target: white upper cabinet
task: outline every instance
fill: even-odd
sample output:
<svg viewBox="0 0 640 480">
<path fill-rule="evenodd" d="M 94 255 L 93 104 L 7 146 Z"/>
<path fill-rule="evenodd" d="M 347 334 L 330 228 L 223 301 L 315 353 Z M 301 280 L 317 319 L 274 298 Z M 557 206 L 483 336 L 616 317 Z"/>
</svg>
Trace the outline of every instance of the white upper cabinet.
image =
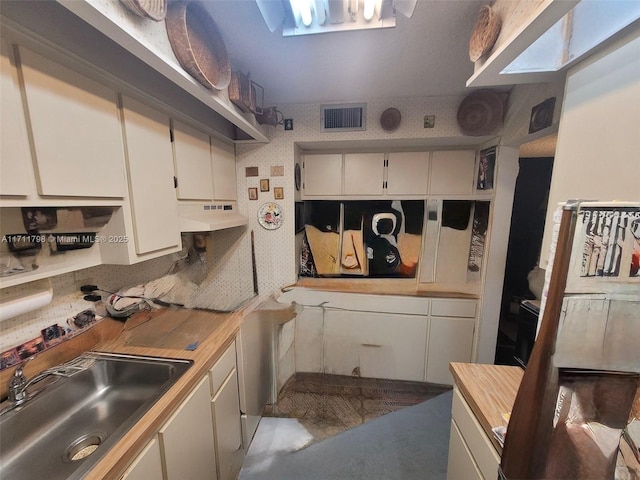
<svg viewBox="0 0 640 480">
<path fill-rule="evenodd" d="M 137 101 L 123 96 L 122 101 L 128 159 L 129 191 L 135 235 L 136 253 L 142 254 L 180 245 L 180 235 L 178 221 L 177 205 L 173 180 L 173 158 L 170 137 L 169 117 Z"/>
<path fill-rule="evenodd" d="M 52 196 L 95 197 L 123 197 L 126 192 L 122 130 L 118 119 L 117 98 L 116 92 L 96 82 L 23 47 L 19 47 L 19 60 L 23 74 L 26 102 L 36 163 L 38 190 L 41 195 Z"/>
<path fill-rule="evenodd" d="M 385 157 L 384 153 L 376 152 L 378 153 L 356 153 L 344 154 L 344 195 L 382 195 L 384 187 L 384 177 Z"/>
<path fill-rule="evenodd" d="M 33 170 L 26 126 L 26 122 L 22 105 L 17 69 L 15 65 L 11 44 L 0 38 L 0 126 L 0 169 L 2 174 L 0 178 L 0 195 L 14 195 L 25 196 L 31 193 Z"/>
<path fill-rule="evenodd" d="M 177 180 L 177 198 L 181 200 L 213 200 L 212 165 L 209 135 L 173 119 L 173 144 L 175 168 Z"/>
<path fill-rule="evenodd" d="M 452 150 L 450 151 L 436 151 L 432 152 L 431 167 L 430 186 L 429 193 L 435 195 L 451 195 L 472 194 L 473 190 L 475 161 L 476 155 L 474 150 Z"/>
<path fill-rule="evenodd" d="M 308 154 L 304 156 L 304 194 L 307 196 L 321 196 L 342 195 L 342 154 Z"/>
<path fill-rule="evenodd" d="M 215 200 L 237 200 L 237 183 L 236 172 L 235 151 L 234 146 L 223 143 L 211 138 L 211 154 L 213 173 L 213 196 Z"/>
<path fill-rule="evenodd" d="M 428 195 L 474 195 L 473 187 L 476 152 L 472 150 L 453 150 L 448 151 L 379 152 L 369 153 L 312 153 L 304 155 L 304 179 L 303 198 L 326 197 L 339 197 L 346 199 L 351 197 L 372 198 L 424 197 Z"/>
<path fill-rule="evenodd" d="M 390 152 L 388 158 L 387 187 L 386 191 L 388 195 L 426 195 L 428 188 L 429 162 L 430 152 Z"/>
</svg>

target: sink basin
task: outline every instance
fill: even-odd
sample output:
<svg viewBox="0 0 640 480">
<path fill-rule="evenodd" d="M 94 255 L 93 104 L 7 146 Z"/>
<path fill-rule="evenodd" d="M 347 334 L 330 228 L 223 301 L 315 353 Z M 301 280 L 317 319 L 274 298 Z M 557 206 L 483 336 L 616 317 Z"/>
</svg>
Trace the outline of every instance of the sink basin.
<svg viewBox="0 0 640 480">
<path fill-rule="evenodd" d="M 27 402 L 0 416 L 0 466 L 3 478 L 18 480 L 23 479 L 44 478 L 48 480 L 82 478 L 191 365 L 192 361 L 150 357 L 110 354 L 91 352 L 82 356 L 83 368 L 67 377 L 52 376 L 55 380 Z"/>
</svg>

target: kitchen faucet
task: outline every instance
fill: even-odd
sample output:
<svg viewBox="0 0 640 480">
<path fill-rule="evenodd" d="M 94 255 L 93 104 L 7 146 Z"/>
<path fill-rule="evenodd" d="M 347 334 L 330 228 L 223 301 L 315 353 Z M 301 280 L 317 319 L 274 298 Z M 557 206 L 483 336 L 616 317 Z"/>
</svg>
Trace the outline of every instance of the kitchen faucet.
<svg viewBox="0 0 640 480">
<path fill-rule="evenodd" d="M 39 374 L 31 380 L 28 380 L 23 371 L 26 364 L 35 357 L 35 355 L 28 358 L 16 368 L 8 386 L 9 400 L 14 407 L 20 405 L 26 401 L 27 397 L 26 391 L 29 386 L 34 383 L 34 380 L 39 379 Z"/>
<path fill-rule="evenodd" d="M 63 364 L 49 368 L 35 375 L 33 378 L 29 379 L 24 375 L 24 368 L 27 362 L 35 358 L 36 354 L 25 360 L 22 364 L 17 367 L 9 383 L 8 390 L 8 406 L 0 410 L 0 415 L 21 405 L 41 391 L 41 389 L 28 395 L 26 390 L 31 386 L 50 376 L 63 377 L 70 377 L 86 369 L 95 362 L 94 358 L 86 355 L 82 356 Z"/>
</svg>

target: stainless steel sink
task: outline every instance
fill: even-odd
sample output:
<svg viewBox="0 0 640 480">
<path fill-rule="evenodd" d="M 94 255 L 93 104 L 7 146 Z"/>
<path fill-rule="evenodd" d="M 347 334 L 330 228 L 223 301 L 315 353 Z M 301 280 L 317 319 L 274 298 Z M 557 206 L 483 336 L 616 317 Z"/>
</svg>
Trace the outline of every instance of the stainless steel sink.
<svg viewBox="0 0 640 480">
<path fill-rule="evenodd" d="M 92 352 L 82 356 L 86 361 L 83 369 L 67 377 L 54 376 L 55 380 L 27 402 L 7 412 L 0 416 L 0 466 L 2 477 L 13 480 L 43 478 L 49 480 L 82 478 L 190 366 L 192 361 L 149 357 L 109 354 Z"/>
</svg>

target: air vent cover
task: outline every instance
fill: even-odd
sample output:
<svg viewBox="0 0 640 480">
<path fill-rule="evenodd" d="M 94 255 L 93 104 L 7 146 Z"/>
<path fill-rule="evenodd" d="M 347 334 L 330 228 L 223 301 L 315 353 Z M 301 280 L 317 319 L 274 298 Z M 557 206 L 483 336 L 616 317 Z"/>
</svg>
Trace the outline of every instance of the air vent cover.
<svg viewBox="0 0 640 480">
<path fill-rule="evenodd" d="M 322 126 L 321 131 L 361 131 L 366 129 L 366 104 L 343 104 L 339 105 L 321 105 Z"/>
</svg>

